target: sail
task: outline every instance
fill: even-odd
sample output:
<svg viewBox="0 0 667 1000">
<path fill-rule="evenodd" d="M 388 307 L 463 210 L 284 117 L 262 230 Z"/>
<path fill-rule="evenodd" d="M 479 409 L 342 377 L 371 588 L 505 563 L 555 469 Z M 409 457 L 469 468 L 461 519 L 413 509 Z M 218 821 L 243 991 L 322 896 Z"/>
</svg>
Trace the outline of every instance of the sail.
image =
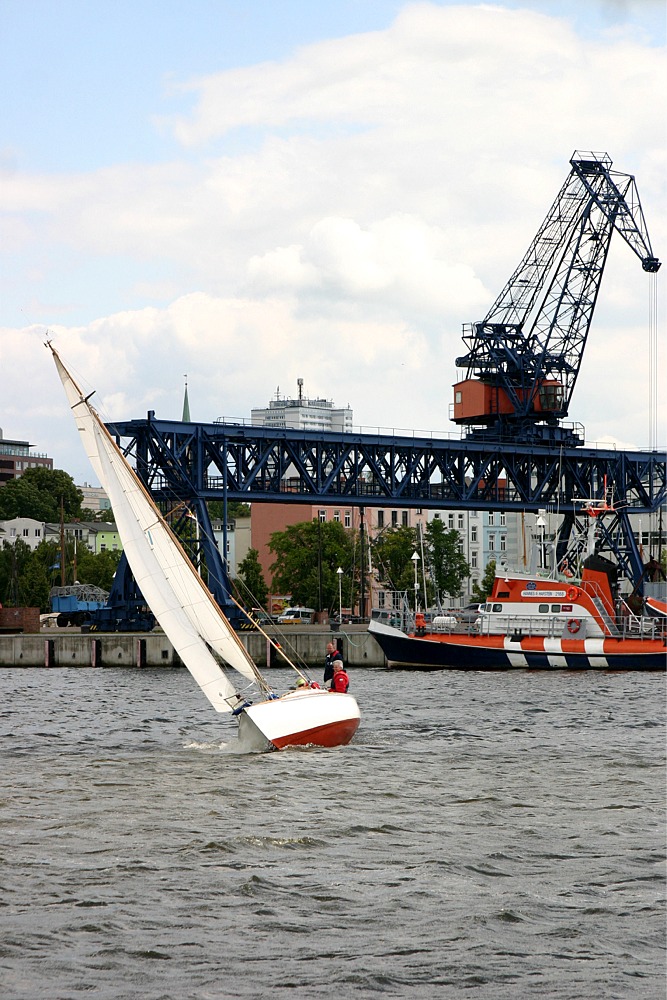
<svg viewBox="0 0 667 1000">
<path fill-rule="evenodd" d="M 109 497 L 127 558 L 138 585 L 160 624 L 197 682 L 218 711 L 230 710 L 236 702 L 235 689 L 208 649 L 209 644 L 231 666 L 247 678 L 268 687 L 233 630 L 222 614 L 147 492 L 111 437 L 95 411 L 67 371 L 54 348 L 49 344 L 89 459 Z"/>
</svg>

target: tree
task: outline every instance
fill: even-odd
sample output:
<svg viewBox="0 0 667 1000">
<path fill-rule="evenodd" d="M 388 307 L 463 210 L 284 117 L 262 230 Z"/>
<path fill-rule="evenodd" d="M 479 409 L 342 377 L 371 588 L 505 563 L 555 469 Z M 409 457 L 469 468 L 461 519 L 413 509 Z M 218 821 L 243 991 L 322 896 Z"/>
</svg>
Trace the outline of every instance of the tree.
<svg viewBox="0 0 667 1000">
<path fill-rule="evenodd" d="M 16 539 L 14 543 L 3 541 L 0 553 L 0 604 L 11 606 L 21 606 L 23 602 L 21 588 L 21 580 L 25 573 L 32 554 L 29 546 L 21 539 Z"/>
<path fill-rule="evenodd" d="M 244 502 L 231 500 L 227 502 L 227 519 L 236 519 L 245 517 L 249 517 L 251 512 L 250 505 Z M 224 512 L 224 505 L 222 501 L 210 501 L 207 505 L 210 517 L 213 519 L 222 520 Z"/>
<path fill-rule="evenodd" d="M 426 527 L 425 536 L 427 559 L 431 577 L 438 593 L 456 597 L 460 595 L 463 580 L 470 576 L 470 568 L 461 550 L 459 532 L 454 529 L 446 529 L 441 518 L 435 518 Z"/>
<path fill-rule="evenodd" d="M 415 529 L 407 526 L 388 528 L 372 542 L 373 563 L 377 572 L 380 583 L 389 589 L 398 591 L 411 589 L 414 585 L 414 567 L 411 558 L 417 547 L 417 537 Z"/>
<path fill-rule="evenodd" d="M 27 563 L 19 581 L 19 593 L 21 606 L 30 607 L 39 607 L 41 612 L 47 613 L 50 609 L 49 599 L 50 585 L 46 570 L 39 560 L 34 558 L 34 553 Z"/>
<path fill-rule="evenodd" d="M 34 467 L 26 470 L 20 478 L 11 480 L 0 490 L 0 519 L 11 519 L 17 517 L 27 517 L 46 522 L 56 522 L 60 520 L 61 498 L 65 520 L 81 519 L 83 494 L 76 486 L 71 476 L 61 470 L 53 470 L 41 467 Z"/>
<path fill-rule="evenodd" d="M 115 573 L 121 556 L 121 551 L 105 550 L 95 555 L 88 547 L 77 552 L 77 577 L 79 582 L 97 586 L 106 591 L 110 591 Z"/>
<path fill-rule="evenodd" d="M 492 590 L 496 574 L 496 564 L 495 560 L 491 560 L 487 565 L 484 576 L 478 586 L 475 582 L 472 589 L 473 599 L 477 602 L 481 603 L 485 601 Z"/>
<path fill-rule="evenodd" d="M 258 550 L 250 548 L 247 554 L 238 567 L 238 576 L 241 583 L 240 592 L 242 603 L 262 608 L 266 607 L 268 596 L 268 589 L 259 560 Z"/>
<path fill-rule="evenodd" d="M 289 526 L 285 531 L 272 533 L 269 548 L 276 558 L 271 567 L 273 575 L 272 585 L 275 592 L 291 593 L 294 603 L 332 612 L 338 607 L 338 581 L 337 568 L 341 567 L 352 582 L 351 603 L 354 599 L 355 577 L 354 561 L 356 533 L 349 529 L 345 529 L 340 522 L 322 522 L 315 520 Z"/>
</svg>

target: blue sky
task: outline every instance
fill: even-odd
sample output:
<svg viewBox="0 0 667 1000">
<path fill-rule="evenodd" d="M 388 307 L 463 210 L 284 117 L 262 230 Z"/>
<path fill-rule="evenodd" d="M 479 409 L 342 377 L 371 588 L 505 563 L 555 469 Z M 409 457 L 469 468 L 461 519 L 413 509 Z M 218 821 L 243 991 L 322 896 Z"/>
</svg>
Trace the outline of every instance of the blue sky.
<svg viewBox="0 0 667 1000">
<path fill-rule="evenodd" d="M 79 479 L 90 478 L 41 343 L 48 328 L 63 354 L 96 389 L 109 417 L 178 416 L 186 371 L 194 419 L 247 415 L 277 390 L 294 395 L 297 377 L 304 377 L 306 391 L 352 405 L 356 423 L 449 431 L 448 411 L 463 323 L 483 317 L 524 252 L 568 171 L 573 149 L 608 150 L 619 170 L 636 174 L 655 254 L 665 257 L 665 18 L 663 2 L 406 3 L 372 0 L 330 2 L 69 2 L 65 0 L 0 0 L 0 202 L 3 230 L 0 287 L 0 367 L 16 373 L 0 402 L 0 424 L 6 437 L 27 438 Z M 613 245 L 571 417 L 585 424 L 589 439 L 646 446 L 646 277 L 627 247 Z"/>
</svg>

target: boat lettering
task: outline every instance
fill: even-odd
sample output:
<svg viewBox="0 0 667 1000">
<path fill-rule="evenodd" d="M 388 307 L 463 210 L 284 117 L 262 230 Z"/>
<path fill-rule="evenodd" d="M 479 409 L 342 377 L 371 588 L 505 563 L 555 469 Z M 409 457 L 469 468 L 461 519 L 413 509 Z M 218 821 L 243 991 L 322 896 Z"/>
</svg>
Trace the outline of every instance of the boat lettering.
<svg viewBox="0 0 667 1000">
<path fill-rule="evenodd" d="M 532 589 L 527 589 L 521 592 L 521 597 L 532 597 L 539 596 L 540 599 L 546 598 L 557 599 L 563 599 L 566 595 L 565 590 L 541 590 L 537 591 Z"/>
</svg>

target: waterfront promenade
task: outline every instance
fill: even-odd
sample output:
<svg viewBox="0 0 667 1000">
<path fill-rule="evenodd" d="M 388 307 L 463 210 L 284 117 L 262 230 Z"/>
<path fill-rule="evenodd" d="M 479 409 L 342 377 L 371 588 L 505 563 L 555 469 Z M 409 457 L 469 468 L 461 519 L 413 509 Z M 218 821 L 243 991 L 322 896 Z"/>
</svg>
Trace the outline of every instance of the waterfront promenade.
<svg viewBox="0 0 667 1000">
<path fill-rule="evenodd" d="M 181 666 L 181 661 L 164 633 L 157 629 L 150 633 L 83 633 L 78 629 L 54 629 L 42 629 L 39 633 L 20 633 L 0 636 L 0 667 L 109 667 L 148 668 Z M 334 634 L 328 626 L 305 626 L 298 629 L 278 631 L 272 628 L 267 631 L 292 661 L 315 669 L 323 666 L 326 643 L 333 637 L 341 637 L 344 660 L 348 666 L 381 667 L 385 662 L 380 648 L 368 633 L 365 625 L 347 627 Z M 285 665 L 281 653 L 272 647 L 264 635 L 257 632 L 239 632 L 240 639 L 260 669 Z"/>
</svg>

